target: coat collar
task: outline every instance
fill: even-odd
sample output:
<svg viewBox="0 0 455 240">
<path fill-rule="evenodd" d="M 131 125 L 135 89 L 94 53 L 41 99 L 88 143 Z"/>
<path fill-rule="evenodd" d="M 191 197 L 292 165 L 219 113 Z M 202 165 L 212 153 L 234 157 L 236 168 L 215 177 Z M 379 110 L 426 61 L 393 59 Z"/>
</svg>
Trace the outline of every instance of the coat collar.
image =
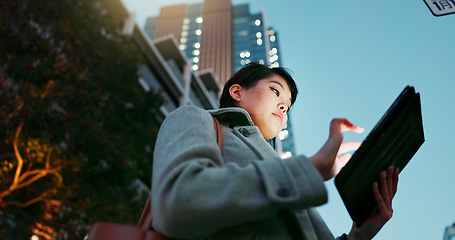
<svg viewBox="0 0 455 240">
<path fill-rule="evenodd" d="M 229 107 L 225 108 L 221 108 L 213 110 L 209 110 L 208 112 L 213 116 L 217 118 L 222 124 L 229 125 L 230 127 L 241 126 L 254 126 L 254 124 L 249 114 L 245 109 L 237 107 Z"/>
</svg>

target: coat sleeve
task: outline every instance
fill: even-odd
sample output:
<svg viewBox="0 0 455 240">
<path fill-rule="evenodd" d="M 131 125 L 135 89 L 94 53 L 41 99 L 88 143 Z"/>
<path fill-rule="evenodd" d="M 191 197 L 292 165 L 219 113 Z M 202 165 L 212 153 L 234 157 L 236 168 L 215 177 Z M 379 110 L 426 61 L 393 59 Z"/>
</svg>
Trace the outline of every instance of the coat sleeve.
<svg viewBox="0 0 455 240">
<path fill-rule="evenodd" d="M 154 227 L 162 233 L 170 237 L 183 238 L 202 237 L 210 235 L 222 229 L 238 225 L 246 222 L 268 218 L 281 209 L 298 210 L 327 203 L 327 194 L 323 179 L 307 158 L 303 156 L 298 156 L 283 160 L 276 158 L 257 160 L 243 167 L 232 163 L 224 164 L 221 154 L 216 141 L 216 136 L 211 115 L 204 110 L 193 106 L 186 106 L 178 109 L 169 115 L 162 124 L 155 146 L 152 181 L 152 204 L 154 219 Z"/>
</svg>

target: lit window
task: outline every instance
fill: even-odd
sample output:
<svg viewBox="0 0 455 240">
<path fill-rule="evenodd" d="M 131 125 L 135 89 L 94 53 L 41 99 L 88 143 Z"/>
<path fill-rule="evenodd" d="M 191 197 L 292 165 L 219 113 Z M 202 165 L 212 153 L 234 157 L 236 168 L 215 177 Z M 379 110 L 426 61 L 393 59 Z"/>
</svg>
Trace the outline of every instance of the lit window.
<svg viewBox="0 0 455 240">
<path fill-rule="evenodd" d="M 257 38 L 261 38 L 262 37 L 262 33 L 261 32 L 257 32 L 256 35 Z"/>
<path fill-rule="evenodd" d="M 183 21 L 184 24 L 189 24 L 190 22 L 191 21 L 187 18 L 186 17 Z"/>
<path fill-rule="evenodd" d="M 186 31 L 182 31 L 181 35 L 184 37 L 188 36 L 188 32 Z"/>
<path fill-rule="evenodd" d="M 186 49 L 186 45 L 185 44 L 181 44 L 179 47 L 180 50 L 185 50 Z"/>
<path fill-rule="evenodd" d="M 240 63 L 241 65 L 245 65 L 245 60 L 241 60 Z"/>
<path fill-rule="evenodd" d="M 200 43 L 195 43 L 194 46 L 194 48 L 200 48 Z"/>
<path fill-rule="evenodd" d="M 245 53 L 245 57 L 250 57 L 250 52 L 246 51 Z"/>
<path fill-rule="evenodd" d="M 279 67 L 279 63 L 277 62 L 276 62 L 270 65 L 272 66 L 269 67 Z"/>
<path fill-rule="evenodd" d="M 270 62 L 276 62 L 278 59 L 278 55 L 274 55 L 270 58 Z"/>
<path fill-rule="evenodd" d="M 182 30 L 188 30 L 189 28 L 189 26 L 187 25 L 183 25 L 182 28 Z"/>
<path fill-rule="evenodd" d="M 244 58 L 245 56 L 245 52 L 241 52 L 240 55 L 241 58 Z"/>
<path fill-rule="evenodd" d="M 292 153 L 288 151 L 283 153 L 282 152 L 281 157 L 283 159 L 290 158 L 292 155 Z"/>
<path fill-rule="evenodd" d="M 272 48 L 269 52 L 269 55 L 272 55 L 277 53 L 277 49 L 276 48 Z"/>
<path fill-rule="evenodd" d="M 239 34 L 237 35 L 243 37 L 248 35 L 248 31 L 247 30 L 243 30 L 241 31 L 240 31 L 236 34 Z"/>
<path fill-rule="evenodd" d="M 200 34 L 201 36 L 202 31 L 199 29 L 195 31 L 195 34 L 199 36 Z"/>
<path fill-rule="evenodd" d="M 194 57 L 193 60 L 194 63 L 198 63 L 199 62 L 199 58 L 198 57 Z"/>
<path fill-rule="evenodd" d="M 198 65 L 193 65 L 192 69 L 195 71 L 199 70 L 198 69 Z"/>
<path fill-rule="evenodd" d="M 261 24 L 261 22 L 258 18 L 256 21 L 255 19 L 255 24 L 256 26 L 260 26 Z"/>
<path fill-rule="evenodd" d="M 275 31 L 272 29 L 268 31 L 269 35 L 271 35 L 275 34 Z"/>
<path fill-rule="evenodd" d="M 285 130 L 281 131 L 278 135 L 278 136 L 280 140 L 284 140 L 284 139 L 288 138 L 289 134 L 288 130 Z"/>
<path fill-rule="evenodd" d="M 200 51 L 198 50 L 194 50 L 193 53 L 193 55 L 198 56 L 200 53 Z"/>
<path fill-rule="evenodd" d="M 262 45 L 262 39 L 257 39 L 257 45 Z"/>
<path fill-rule="evenodd" d="M 245 64 L 247 64 L 251 62 L 248 58 L 246 61 L 245 59 Z"/>
<path fill-rule="evenodd" d="M 259 64 L 264 64 L 264 60 L 262 59 L 260 59 L 259 62 Z"/>
<path fill-rule="evenodd" d="M 187 38 L 183 37 L 180 39 L 181 44 L 182 43 L 186 43 L 187 42 Z"/>
<path fill-rule="evenodd" d="M 203 22 L 203 18 L 201 17 L 199 17 L 195 19 L 195 22 L 198 23 L 202 23 Z"/>
<path fill-rule="evenodd" d="M 270 37 L 270 41 L 273 42 L 275 42 L 276 38 L 274 35 L 271 35 Z"/>
</svg>

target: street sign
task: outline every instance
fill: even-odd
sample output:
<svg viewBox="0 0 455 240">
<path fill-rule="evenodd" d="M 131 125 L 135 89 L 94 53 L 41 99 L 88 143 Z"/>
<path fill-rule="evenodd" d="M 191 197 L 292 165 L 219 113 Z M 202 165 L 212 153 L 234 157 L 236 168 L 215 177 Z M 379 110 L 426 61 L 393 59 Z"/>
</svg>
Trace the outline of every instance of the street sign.
<svg viewBox="0 0 455 240">
<path fill-rule="evenodd" d="M 455 0 L 423 0 L 431 11 L 434 16 L 441 16 L 455 13 Z"/>
</svg>

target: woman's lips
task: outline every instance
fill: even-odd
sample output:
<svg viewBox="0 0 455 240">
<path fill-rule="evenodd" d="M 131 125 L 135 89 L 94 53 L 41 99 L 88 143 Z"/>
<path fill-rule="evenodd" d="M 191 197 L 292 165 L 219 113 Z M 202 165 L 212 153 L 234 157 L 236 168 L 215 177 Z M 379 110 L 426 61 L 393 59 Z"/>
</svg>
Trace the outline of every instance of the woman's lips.
<svg viewBox="0 0 455 240">
<path fill-rule="evenodd" d="M 283 119 L 283 115 L 279 113 L 273 113 L 273 115 L 277 117 L 280 121 L 281 123 Z"/>
</svg>

